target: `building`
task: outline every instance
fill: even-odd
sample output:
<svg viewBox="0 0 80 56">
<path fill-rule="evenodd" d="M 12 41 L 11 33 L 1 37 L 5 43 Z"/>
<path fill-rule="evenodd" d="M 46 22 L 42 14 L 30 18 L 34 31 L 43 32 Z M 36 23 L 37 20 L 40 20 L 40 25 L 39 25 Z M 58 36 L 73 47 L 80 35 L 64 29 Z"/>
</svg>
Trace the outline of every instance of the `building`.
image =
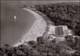
<svg viewBox="0 0 80 56">
<path fill-rule="evenodd" d="M 66 38 L 63 38 L 67 35 L 72 35 L 72 33 L 70 29 L 67 29 L 69 28 L 65 25 L 61 25 L 57 26 L 53 25 L 50 24 L 48 27 L 48 31 L 46 35 L 45 33 L 46 37 L 44 38 L 51 40 L 55 38 L 56 38 L 57 41 L 62 41 Z"/>
<path fill-rule="evenodd" d="M 58 37 L 58 36 L 61 37 L 59 36 L 71 35 L 72 34 L 70 29 L 67 29 L 69 28 L 65 25 L 53 26 L 55 25 L 50 25 L 49 27 L 48 34 L 52 34 Z"/>
</svg>

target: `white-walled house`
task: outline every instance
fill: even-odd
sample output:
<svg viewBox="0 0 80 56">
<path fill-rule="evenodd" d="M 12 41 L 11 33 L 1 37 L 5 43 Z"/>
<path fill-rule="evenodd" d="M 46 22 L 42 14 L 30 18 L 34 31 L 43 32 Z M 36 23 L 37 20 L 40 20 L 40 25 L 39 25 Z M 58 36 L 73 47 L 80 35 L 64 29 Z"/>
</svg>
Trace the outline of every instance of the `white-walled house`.
<svg viewBox="0 0 80 56">
<path fill-rule="evenodd" d="M 46 33 L 46 37 L 44 38 L 51 40 L 55 38 L 56 38 L 57 41 L 62 41 L 66 38 L 63 38 L 67 35 L 72 35 L 72 31 L 69 29 L 68 28 L 66 25 L 61 25 L 57 26 L 50 24 L 48 27 L 48 32 Z"/>
<path fill-rule="evenodd" d="M 72 34 L 70 29 L 67 29 L 69 28 L 65 25 L 53 26 L 55 25 L 50 25 L 49 27 L 48 34 L 53 34 L 57 36 L 58 36 L 71 35 Z"/>
</svg>

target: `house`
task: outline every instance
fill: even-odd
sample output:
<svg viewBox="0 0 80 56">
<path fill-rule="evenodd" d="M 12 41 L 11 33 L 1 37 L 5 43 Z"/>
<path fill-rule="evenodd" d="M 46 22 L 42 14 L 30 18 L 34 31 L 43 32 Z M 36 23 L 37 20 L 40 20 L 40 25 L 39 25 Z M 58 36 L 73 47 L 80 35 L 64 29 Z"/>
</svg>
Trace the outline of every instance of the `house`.
<svg viewBox="0 0 80 56">
<path fill-rule="evenodd" d="M 68 28 L 66 25 L 61 25 L 57 26 L 53 25 L 49 25 L 48 27 L 48 31 L 46 35 L 47 35 L 46 38 L 47 39 L 51 40 L 52 39 L 56 38 L 57 41 L 63 41 L 65 36 L 68 35 L 72 35 L 72 31 L 69 29 Z"/>
<path fill-rule="evenodd" d="M 68 35 L 72 35 L 70 28 L 69 30 L 68 27 L 65 25 L 61 25 L 57 26 L 51 25 L 49 27 L 48 34 L 50 34 L 54 35 L 58 37 L 59 35 L 59 37 L 62 36 Z"/>
</svg>

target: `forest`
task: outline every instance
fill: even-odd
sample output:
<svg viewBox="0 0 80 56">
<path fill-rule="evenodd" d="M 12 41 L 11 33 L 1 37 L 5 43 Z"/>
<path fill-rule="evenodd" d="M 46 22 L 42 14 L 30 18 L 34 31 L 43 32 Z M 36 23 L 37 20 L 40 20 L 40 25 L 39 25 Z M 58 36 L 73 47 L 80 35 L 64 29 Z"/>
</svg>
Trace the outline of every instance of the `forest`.
<svg viewBox="0 0 80 56">
<path fill-rule="evenodd" d="M 46 15 L 55 25 L 67 25 L 69 29 L 73 30 L 74 34 L 80 36 L 80 28 L 79 30 L 80 26 L 80 5 L 78 4 L 79 5 L 75 4 L 77 5 L 73 4 L 66 4 L 62 3 L 62 5 L 60 2 L 59 4 L 55 4 L 41 5 L 36 5 L 35 8 L 39 11 Z"/>
</svg>

